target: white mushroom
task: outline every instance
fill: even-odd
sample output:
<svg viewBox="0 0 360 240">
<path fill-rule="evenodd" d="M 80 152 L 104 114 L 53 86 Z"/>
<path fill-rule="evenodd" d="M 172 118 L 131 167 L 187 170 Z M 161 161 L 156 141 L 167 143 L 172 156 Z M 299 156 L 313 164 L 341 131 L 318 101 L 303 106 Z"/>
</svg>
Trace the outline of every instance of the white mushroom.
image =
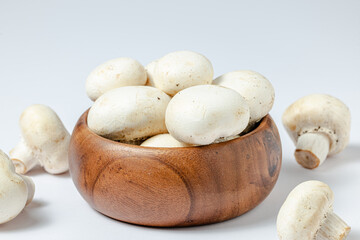
<svg viewBox="0 0 360 240">
<path fill-rule="evenodd" d="M 155 67 L 154 72 L 153 82 L 155 87 L 159 89 L 172 96 L 178 92 L 186 88 L 197 85 L 211 84 L 213 79 L 213 68 L 210 62 L 207 58 L 200 54 L 194 52 L 188 51 L 178 51 L 170 53 L 159 59 Z"/>
<path fill-rule="evenodd" d="M 344 240 L 350 231 L 350 227 L 339 217 L 333 212 L 333 193 L 327 184 L 319 181 L 308 181 L 300 184 L 291 191 L 281 208 L 278 214 L 277 221 L 277 230 L 280 240 Z"/>
<path fill-rule="evenodd" d="M 243 96 L 247 102 L 249 106 L 250 112 L 250 119 L 249 124 L 250 126 L 259 121 L 265 116 L 267 115 L 272 108 L 274 102 L 275 94 L 274 89 L 270 81 L 260 74 L 253 71 L 244 70 L 240 71 L 236 71 L 227 73 L 217 78 L 213 82 L 213 84 L 222 86 L 230 88 L 235 90 Z"/>
<path fill-rule="evenodd" d="M 248 124 L 249 118 L 249 108 L 244 98 L 238 93 L 231 89 L 213 85 L 200 85 L 185 89 L 175 95 L 170 102 L 166 112 L 166 125 L 169 132 L 175 139 L 189 144 L 200 145 L 205 145 L 213 143 L 221 138 L 232 138 L 242 132 Z"/>
<path fill-rule="evenodd" d="M 147 80 L 146 72 L 143 66 L 137 61 L 133 59 L 129 58 L 118 58 L 106 62 L 100 65 L 93 70 L 88 77 L 86 83 L 86 92 L 90 99 L 94 101 L 103 94 L 109 90 L 125 86 L 145 85 Z"/>
<path fill-rule="evenodd" d="M 145 68 L 147 75 L 147 79 L 146 86 L 150 86 L 155 87 L 154 79 L 154 75 L 156 67 L 158 60 L 156 60 L 149 63 L 149 64 L 145 66 Z"/>
<path fill-rule="evenodd" d="M 0 224 L 5 223 L 15 218 L 24 208 L 27 205 L 32 201 L 34 195 L 35 187 L 33 182 L 30 177 L 23 176 L 16 174 L 14 166 L 9 158 L 5 153 L 0 150 Z"/>
<path fill-rule="evenodd" d="M 296 145 L 295 157 L 298 163 L 307 168 L 312 169 L 317 167 L 322 164 L 328 155 L 333 155 L 343 150 L 349 142 L 351 115 L 348 107 L 337 98 L 323 94 L 312 94 L 304 97 L 298 100 L 288 107 L 284 113 L 282 119 L 284 125 L 291 138 Z"/>
<path fill-rule="evenodd" d="M 194 146 L 179 141 L 177 140 L 169 134 L 160 134 L 150 138 L 143 142 L 140 146 L 149 147 L 162 147 L 166 148 L 179 147 L 187 147 Z"/>
<path fill-rule="evenodd" d="M 160 90 L 152 87 L 144 86 L 129 86 L 112 90 L 106 93 L 97 99 L 89 111 L 87 120 L 89 128 L 94 132 L 99 135 L 112 140 L 125 141 L 132 141 L 142 139 L 162 133 L 168 133 L 165 124 L 165 114 L 166 108 L 170 100 L 169 96 Z"/>
<path fill-rule="evenodd" d="M 70 135 L 56 113 L 50 108 L 45 105 L 30 105 L 21 115 L 19 123 L 22 135 L 20 142 L 10 152 L 10 157 L 16 168 L 16 172 L 23 174 L 29 171 L 34 167 L 39 164 L 49 173 L 54 174 L 59 174 L 67 171 L 69 167 L 68 158 L 68 151 L 70 139 Z"/>
</svg>

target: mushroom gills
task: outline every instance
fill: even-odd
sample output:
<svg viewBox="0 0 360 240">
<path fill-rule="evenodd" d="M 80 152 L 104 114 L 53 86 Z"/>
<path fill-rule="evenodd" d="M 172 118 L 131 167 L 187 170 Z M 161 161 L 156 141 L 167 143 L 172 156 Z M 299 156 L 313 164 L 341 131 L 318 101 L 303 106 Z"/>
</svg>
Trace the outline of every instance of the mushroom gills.
<svg viewBox="0 0 360 240">
<path fill-rule="evenodd" d="M 32 149 L 28 147 L 24 139 L 22 137 L 20 141 L 10 152 L 11 159 L 13 163 L 17 173 L 21 174 L 25 174 L 39 164 L 38 160 L 35 158 L 35 154 L 33 153 Z"/>
<path fill-rule="evenodd" d="M 314 239 L 315 240 L 339 240 L 346 239 L 346 238 L 349 233 L 351 229 L 342 219 L 333 212 L 327 214 L 323 222 Z"/>
</svg>

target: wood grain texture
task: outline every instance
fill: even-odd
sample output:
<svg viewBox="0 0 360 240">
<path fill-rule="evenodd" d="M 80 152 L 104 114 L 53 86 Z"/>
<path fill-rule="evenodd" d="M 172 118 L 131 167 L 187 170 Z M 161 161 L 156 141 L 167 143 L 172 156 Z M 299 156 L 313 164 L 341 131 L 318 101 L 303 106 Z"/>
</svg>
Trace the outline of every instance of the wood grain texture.
<svg viewBox="0 0 360 240">
<path fill-rule="evenodd" d="M 240 215 L 254 208 L 268 196 L 276 182 L 280 171 L 282 154 L 280 139 L 276 126 L 270 116 L 266 116 L 255 130 L 239 138 L 226 142 L 199 147 L 177 148 L 151 148 L 119 143 L 101 137 L 90 131 L 87 125 L 87 111 L 80 118 L 73 132 L 69 152 L 70 170 L 72 178 L 79 192 L 92 207 L 105 215 L 118 220 L 141 225 L 165 227 L 199 225 L 223 221 Z"/>
</svg>

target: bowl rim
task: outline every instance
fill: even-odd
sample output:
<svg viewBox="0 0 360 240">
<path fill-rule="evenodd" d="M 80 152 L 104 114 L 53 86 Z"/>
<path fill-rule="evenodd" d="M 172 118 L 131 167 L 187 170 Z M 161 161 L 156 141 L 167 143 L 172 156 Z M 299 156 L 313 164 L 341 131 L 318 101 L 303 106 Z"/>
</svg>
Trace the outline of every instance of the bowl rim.
<svg viewBox="0 0 360 240">
<path fill-rule="evenodd" d="M 88 126 L 87 119 L 90 108 L 89 108 L 82 114 L 79 120 L 83 122 L 82 127 L 85 130 L 94 137 L 98 139 L 100 141 L 104 141 L 115 145 L 127 147 L 137 149 L 159 150 L 180 149 L 195 149 L 204 148 L 215 145 L 218 146 L 229 143 L 234 143 L 238 141 L 241 141 L 246 138 L 256 134 L 262 131 L 268 126 L 267 122 L 272 121 L 272 117 L 268 114 L 264 116 L 261 120 L 255 123 L 256 127 L 251 131 L 237 138 L 230 140 L 222 142 L 217 143 L 213 143 L 206 145 L 193 146 L 185 147 L 153 147 L 143 146 L 132 144 L 124 143 L 108 139 L 93 132 Z M 77 128 L 77 124 L 76 127 L 74 128 Z"/>
</svg>

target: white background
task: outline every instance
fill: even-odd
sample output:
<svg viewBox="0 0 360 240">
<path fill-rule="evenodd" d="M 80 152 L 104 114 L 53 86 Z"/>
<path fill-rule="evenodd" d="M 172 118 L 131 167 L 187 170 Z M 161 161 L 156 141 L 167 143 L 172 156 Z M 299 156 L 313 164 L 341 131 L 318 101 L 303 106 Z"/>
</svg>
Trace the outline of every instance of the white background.
<svg viewBox="0 0 360 240">
<path fill-rule="evenodd" d="M 34 200 L 15 220 L 0 226 L 0 239 L 17 239 L 168 239 L 277 239 L 275 222 L 277 213 L 290 190 L 302 181 L 315 179 L 328 183 L 335 193 L 334 209 L 353 229 L 348 239 L 360 239 L 360 107 L 360 0 L 249 1 L 133 1 L 76 1 L 72 0 L 52 1 L 37 1 L 0 0 L 0 148 L 7 152 L 19 141 L 18 117 L 29 104 L 39 103 L 50 105 L 59 115 L 70 132 L 81 114 L 92 104 L 86 96 L 84 86 L 87 75 L 95 66 L 109 59 L 126 56 L 137 59 L 145 65 L 169 52 L 177 50 L 191 50 L 199 52 L 208 57 L 213 64 L 216 76 L 233 70 L 250 69 L 260 72 L 272 82 L 276 91 L 276 101 L 271 113 L 277 124 L 282 138 L 283 148 L 283 164 L 279 180 L 269 197 L 259 206 L 247 214 L 226 222 L 200 227 L 165 229 L 141 227 L 112 220 L 92 210 L 76 191 L 69 175 L 51 176 L 38 169 L 30 174 L 36 183 L 36 192 Z M 293 155 L 294 147 L 281 124 L 281 116 L 285 108 L 298 98 L 311 93 L 327 93 L 342 99 L 352 110 L 352 128 L 350 144 L 344 152 L 327 160 L 320 168 L 311 171 L 301 168 L 295 161 Z"/>
</svg>

